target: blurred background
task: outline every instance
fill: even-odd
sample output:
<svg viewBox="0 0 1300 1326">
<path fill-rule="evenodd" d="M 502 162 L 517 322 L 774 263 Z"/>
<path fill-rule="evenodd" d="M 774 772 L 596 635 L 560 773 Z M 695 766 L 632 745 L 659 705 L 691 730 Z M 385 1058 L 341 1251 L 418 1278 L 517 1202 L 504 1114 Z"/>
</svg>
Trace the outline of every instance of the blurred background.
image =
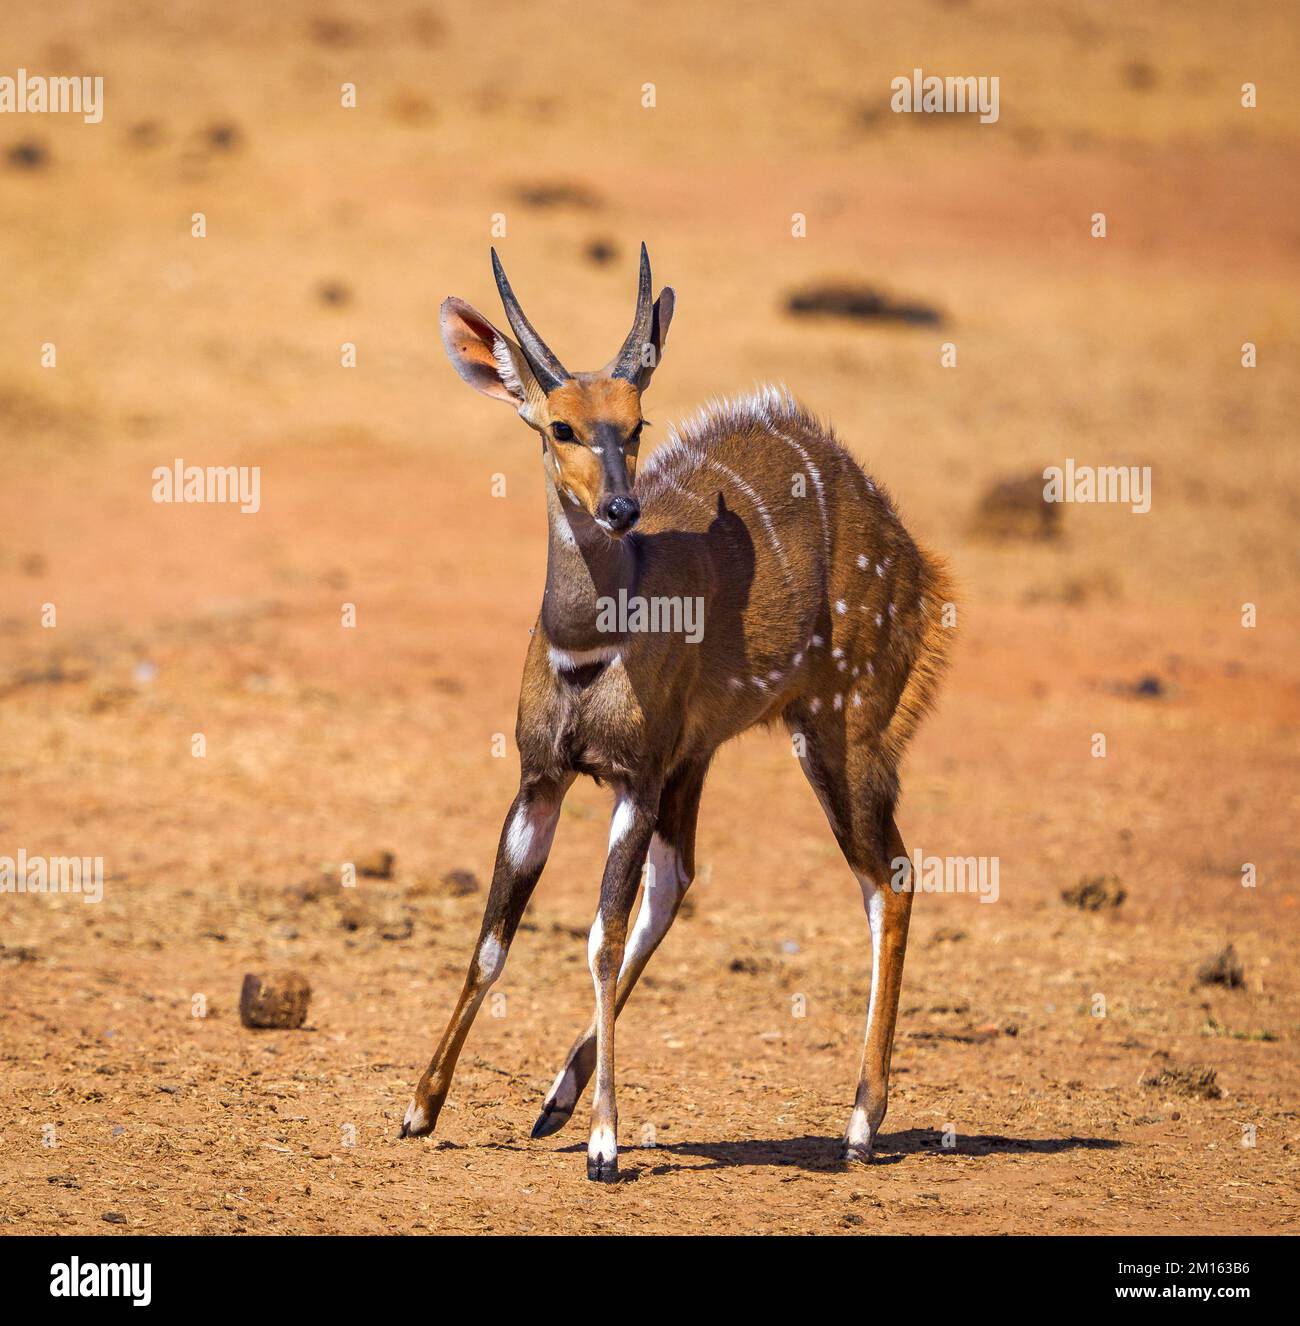
<svg viewBox="0 0 1300 1326">
<path fill-rule="evenodd" d="M 0 115 L 0 852 L 103 855 L 105 900 L 0 898 L 7 1072 L 0 1111 L 34 1129 L 54 1111 L 113 1192 L 142 1166 L 169 1179 L 136 1192 L 130 1220 L 163 1229 L 525 1226 L 568 1196 L 518 1194 L 529 1155 L 483 1155 L 474 1194 L 386 1143 L 459 984 L 517 770 L 512 737 L 519 676 L 545 573 L 542 483 L 534 436 L 455 378 L 437 340 L 437 305 L 454 293 L 500 321 L 487 250 L 496 243 L 528 315 L 568 365 L 596 368 L 620 345 L 632 315 L 639 241 L 679 300 L 664 366 L 647 397 L 650 445 L 706 398 L 783 380 L 894 494 L 913 533 L 949 558 L 963 595 L 955 668 L 904 774 L 903 835 L 912 848 L 1001 859 L 999 905 L 942 897 L 918 904 L 900 1034 L 897 1127 L 968 1126 L 1032 1137 L 1161 1138 L 1158 1170 L 1145 1149 L 1117 1210 L 1103 1147 L 1036 1152 L 1043 1192 L 977 1164 L 953 1199 L 1000 1229 L 1041 1228 L 1044 1191 L 1060 1227 L 1275 1227 L 1292 1217 L 1279 1166 L 1293 1163 L 1296 1032 L 1296 522 L 1297 12 L 1293 3 L 1102 5 L 996 0 L 770 5 L 497 4 L 99 3 L 9 6 L 0 33 L 0 73 L 103 75 L 105 116 Z M 805 1150 L 678 1155 L 673 1170 L 715 1164 L 751 1193 L 754 1228 L 817 1228 L 812 1208 L 777 1186 L 784 1166 L 814 1161 L 848 1109 L 870 963 L 856 890 L 783 738 L 755 735 L 724 752 L 704 801 L 697 903 L 628 1012 L 626 1117 L 697 1136 L 800 1138 Z M 504 982 L 513 1012 L 478 1027 L 443 1128 L 478 1145 L 519 1136 L 591 999 L 580 938 L 595 906 L 605 794 L 583 786 L 572 794 L 549 870 Z M 287 962 L 312 979 L 319 1034 L 282 1048 L 301 1134 L 264 1134 L 263 1049 L 238 1028 L 232 996 L 243 970 Z M 96 1225 L 101 1203 L 39 1177 L 69 1159 L 32 1152 L 13 1160 L 0 1223 Z M 1038 502 L 1044 466 L 1150 465 L 1151 511 Z M 152 502 L 152 470 L 184 463 L 261 467 L 261 510 Z M 999 78 L 1000 117 L 893 113 L 889 83 L 912 73 Z M 1216 1065 L 1232 1089 L 1175 1107 L 1137 1082 L 1155 1057 Z M 643 1226 L 678 1230 L 716 1202 L 682 1173 L 639 1201 Z M 346 1117 L 378 1148 L 282 1210 Z M 1124 904 L 1084 915 L 1059 898 L 1093 877 L 1123 881 Z M 924 1139 L 907 1135 L 887 1183 L 931 1185 Z M 1197 963 L 1233 942 L 1244 980 L 1198 987 Z M 338 892 L 339 862 L 379 858 L 355 896 Z M 1258 1119 L 1274 1150 L 1242 1152 L 1234 1129 Z M 214 1166 L 243 1176 L 243 1205 L 211 1187 Z M 1200 1139 L 1216 1126 L 1224 1149 L 1211 1183 Z M 117 1171 L 102 1129 L 131 1120 Z M 809 1018 L 791 1022 L 789 991 L 809 995 Z M 85 1097 L 92 1064 L 114 1070 Z"/>
</svg>

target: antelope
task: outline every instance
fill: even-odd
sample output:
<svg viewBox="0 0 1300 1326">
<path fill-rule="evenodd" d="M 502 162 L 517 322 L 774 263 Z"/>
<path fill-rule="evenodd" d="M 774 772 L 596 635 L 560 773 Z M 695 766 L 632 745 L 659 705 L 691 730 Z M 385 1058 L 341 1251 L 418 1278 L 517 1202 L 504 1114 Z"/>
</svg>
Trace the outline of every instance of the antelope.
<svg viewBox="0 0 1300 1326">
<path fill-rule="evenodd" d="M 581 773 L 615 790 L 608 853 L 587 950 L 596 1008 L 547 1093 L 531 1137 L 551 1136 L 567 1122 L 595 1072 L 587 1178 L 617 1180 L 614 1023 L 674 919 L 695 872 L 695 838 L 700 797 L 710 763 L 721 744 L 751 728 L 782 720 L 864 898 L 873 955 L 864 1051 L 841 1158 L 867 1161 L 883 1120 L 912 895 L 890 879 L 891 863 L 908 857 L 895 821 L 899 758 L 937 688 L 949 636 L 940 619 L 950 592 L 944 566 L 910 538 L 889 499 L 822 425 L 782 387 L 715 403 L 675 431 L 637 474 L 643 395 L 662 356 L 676 301 L 670 287 L 653 300 L 649 257 L 643 243 L 634 323 L 616 356 L 600 371 L 569 373 L 522 312 L 494 249 L 492 269 L 514 340 L 464 301 L 448 297 L 439 313 L 443 345 L 458 375 L 481 393 L 510 404 L 541 439 L 549 533 L 545 591 L 525 661 L 516 730 L 521 782 L 502 829 L 479 939 L 451 1018 L 406 1112 L 401 1137 L 432 1133 L 448 1093 L 457 1059 L 487 991 L 500 976 L 521 918 L 545 865 L 566 791 Z M 634 597 L 700 600 L 704 626 L 693 644 L 672 631 L 610 630 L 601 605 Z M 629 935 L 629 917 L 644 873 L 641 903 Z"/>
</svg>

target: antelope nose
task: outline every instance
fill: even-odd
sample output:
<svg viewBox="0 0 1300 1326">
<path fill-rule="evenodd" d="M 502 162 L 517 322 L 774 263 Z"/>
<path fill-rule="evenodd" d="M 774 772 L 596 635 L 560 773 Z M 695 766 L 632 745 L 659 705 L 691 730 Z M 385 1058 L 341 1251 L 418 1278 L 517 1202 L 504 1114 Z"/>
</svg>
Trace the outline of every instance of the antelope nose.
<svg viewBox="0 0 1300 1326">
<path fill-rule="evenodd" d="M 617 495 L 608 501 L 605 511 L 605 519 L 613 530 L 623 532 L 635 525 L 640 515 L 640 504 L 634 497 L 627 495 Z"/>
</svg>

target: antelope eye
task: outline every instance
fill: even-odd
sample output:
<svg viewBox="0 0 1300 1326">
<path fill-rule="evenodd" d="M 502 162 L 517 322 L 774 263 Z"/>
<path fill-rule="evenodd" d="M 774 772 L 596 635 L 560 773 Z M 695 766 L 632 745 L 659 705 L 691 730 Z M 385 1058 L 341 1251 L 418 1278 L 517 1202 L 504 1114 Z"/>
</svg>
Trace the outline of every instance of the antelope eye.
<svg viewBox="0 0 1300 1326">
<path fill-rule="evenodd" d="M 639 442 L 642 434 L 642 430 L 644 426 L 644 420 L 635 427 L 630 436 L 629 441 L 633 443 Z"/>
<path fill-rule="evenodd" d="M 573 439 L 574 435 L 573 429 L 566 423 L 561 422 L 557 422 L 552 425 L 554 438 L 558 441 L 568 441 Z"/>
</svg>

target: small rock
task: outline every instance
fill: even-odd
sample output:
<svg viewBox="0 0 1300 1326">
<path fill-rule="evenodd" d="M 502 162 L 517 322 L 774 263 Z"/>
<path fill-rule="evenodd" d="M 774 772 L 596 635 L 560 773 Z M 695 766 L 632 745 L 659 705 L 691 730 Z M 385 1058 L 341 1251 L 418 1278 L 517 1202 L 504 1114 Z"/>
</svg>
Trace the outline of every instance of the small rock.
<svg viewBox="0 0 1300 1326">
<path fill-rule="evenodd" d="M 972 518 L 971 531 L 977 537 L 997 542 L 1019 540 L 1049 541 L 1058 537 L 1061 531 L 1062 510 L 1060 504 L 1046 501 L 1044 495 L 1044 481 L 1040 470 L 998 479 L 989 484 L 980 498 Z"/>
<path fill-rule="evenodd" d="M 127 1219 L 126 1215 L 120 1212 L 112 1211 L 108 1211 L 101 1214 L 101 1220 L 107 1223 L 116 1224 L 127 1224 Z"/>
<path fill-rule="evenodd" d="M 332 306 L 339 307 L 349 304 L 353 298 L 350 288 L 341 281 L 328 280 L 320 283 L 317 287 L 317 296 L 321 302 Z"/>
<path fill-rule="evenodd" d="M 407 911 L 400 914 L 386 917 L 380 927 L 380 939 L 391 941 L 400 941 L 410 938 L 413 932 L 414 925 L 412 916 Z"/>
<path fill-rule="evenodd" d="M 385 850 L 378 850 L 358 855 L 353 863 L 359 876 L 388 880 L 392 878 L 395 856 L 393 852 Z"/>
<path fill-rule="evenodd" d="M 1191 1065 L 1184 1067 L 1170 1066 L 1150 1071 L 1142 1077 L 1142 1085 L 1152 1089 L 1168 1090 L 1180 1094 L 1208 1099 L 1220 1099 L 1224 1094 L 1223 1089 L 1216 1084 L 1217 1070 L 1207 1065 Z"/>
<path fill-rule="evenodd" d="M 785 311 L 796 316 L 822 315 L 854 320 L 895 322 L 924 325 L 940 325 L 944 316 L 936 307 L 917 301 L 900 301 L 874 288 L 856 283 L 829 282 L 807 287 L 786 295 Z"/>
<path fill-rule="evenodd" d="M 339 923 L 342 928 L 351 932 L 355 932 L 361 929 L 367 920 L 367 909 L 365 905 L 359 898 L 349 897 L 341 900 L 339 907 Z"/>
<path fill-rule="evenodd" d="M 1139 697 L 1150 698 L 1158 698 L 1166 694 L 1166 689 L 1159 677 L 1152 674 L 1147 674 L 1140 678 L 1133 686 L 1133 694 Z"/>
<path fill-rule="evenodd" d="M 463 869 L 454 869 L 444 874 L 441 878 L 441 882 L 445 887 L 450 896 L 457 897 L 469 896 L 479 891 L 480 884 L 477 878 L 471 871 Z"/>
<path fill-rule="evenodd" d="M 58 1186 L 70 1189 L 77 1189 L 81 1187 L 80 1182 L 75 1175 L 69 1174 L 56 1174 L 47 1176 L 47 1183 Z"/>
<path fill-rule="evenodd" d="M 311 988 L 306 979 L 295 973 L 284 973 L 272 978 L 263 978 L 251 973 L 246 975 L 241 989 L 240 1006 L 241 1023 L 248 1028 L 266 1028 L 289 1029 L 301 1027 L 305 1020 L 311 996 Z"/>
<path fill-rule="evenodd" d="M 1227 947 L 1202 963 L 1197 972 L 1197 983 L 1202 984 L 1217 984 L 1232 988 L 1241 988 L 1245 986 L 1244 969 L 1234 950 L 1230 943 Z"/>
<path fill-rule="evenodd" d="M 211 125 L 205 132 L 205 140 L 208 146 L 217 151 L 234 151 L 241 145 L 243 136 L 238 126 L 232 123 L 223 122 Z"/>
<path fill-rule="evenodd" d="M 612 242 L 604 239 L 595 239 L 588 242 L 584 250 L 584 255 L 588 260 L 597 265 L 606 265 L 613 261 L 618 255 L 618 250 Z"/>
<path fill-rule="evenodd" d="M 15 169 L 36 170 L 44 168 L 49 163 L 49 154 L 47 148 L 37 140 L 27 139 L 13 145 L 8 149 L 7 157 L 9 165 Z"/>
<path fill-rule="evenodd" d="M 931 940 L 931 944 L 935 945 L 946 942 L 956 943 L 963 941 L 967 938 L 967 932 L 963 929 L 952 927 L 940 927 L 934 934 Z"/>
<path fill-rule="evenodd" d="M 1061 897 L 1066 904 L 1084 910 L 1100 910 L 1104 908 L 1116 908 L 1122 904 L 1127 895 L 1116 875 L 1104 875 L 1081 879 L 1076 887 L 1062 891 Z"/>
</svg>

